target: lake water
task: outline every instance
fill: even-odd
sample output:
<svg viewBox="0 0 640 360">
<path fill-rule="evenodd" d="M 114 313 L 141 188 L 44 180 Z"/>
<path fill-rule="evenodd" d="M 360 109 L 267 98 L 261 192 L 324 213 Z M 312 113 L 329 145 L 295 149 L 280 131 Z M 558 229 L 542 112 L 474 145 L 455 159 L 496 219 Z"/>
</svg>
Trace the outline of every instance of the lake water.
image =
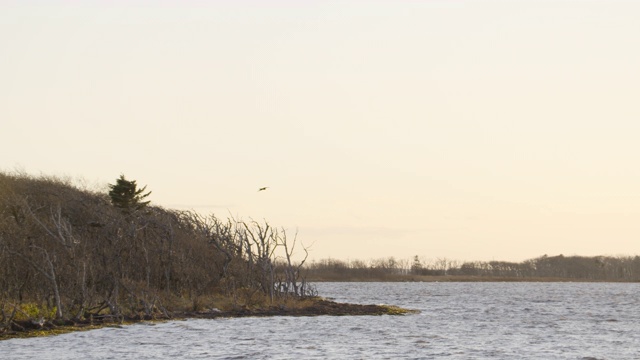
<svg viewBox="0 0 640 360">
<path fill-rule="evenodd" d="M 418 310 L 422 313 L 404 316 L 282 317 L 174 321 L 156 324 L 139 324 L 117 328 L 106 328 L 45 338 L 15 339 L 0 342 L 0 359 L 326 359 L 584 359 L 640 359 L 640 284 L 576 283 L 318 283 L 319 294 L 342 302 L 392 304 Z"/>
</svg>

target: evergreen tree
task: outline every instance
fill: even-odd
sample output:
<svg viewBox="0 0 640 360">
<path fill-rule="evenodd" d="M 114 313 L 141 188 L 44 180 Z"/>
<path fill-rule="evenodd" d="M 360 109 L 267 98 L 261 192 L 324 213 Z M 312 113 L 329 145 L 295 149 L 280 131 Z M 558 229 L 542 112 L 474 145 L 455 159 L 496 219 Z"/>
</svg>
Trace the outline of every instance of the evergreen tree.
<svg viewBox="0 0 640 360">
<path fill-rule="evenodd" d="M 148 205 L 151 201 L 142 201 L 152 193 L 150 192 L 143 194 L 147 187 L 145 186 L 139 190 L 135 180 L 130 181 L 125 179 L 124 175 L 122 175 L 117 179 L 116 184 L 109 184 L 110 189 L 109 194 L 113 205 L 124 210 L 125 212 L 129 213 L 143 208 Z"/>
</svg>

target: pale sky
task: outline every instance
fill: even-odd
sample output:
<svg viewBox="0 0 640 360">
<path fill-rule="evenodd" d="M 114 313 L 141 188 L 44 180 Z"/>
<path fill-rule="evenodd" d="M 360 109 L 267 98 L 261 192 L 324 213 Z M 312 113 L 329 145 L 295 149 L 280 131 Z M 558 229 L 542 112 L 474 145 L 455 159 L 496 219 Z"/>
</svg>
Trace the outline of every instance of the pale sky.
<svg viewBox="0 0 640 360">
<path fill-rule="evenodd" d="M 121 173 L 154 191 L 149 200 L 165 207 L 257 219 L 286 228 L 311 248 L 311 259 L 369 259 L 387 256 L 518 261 L 543 255 L 640 255 L 640 1 L 492 1 L 486 0 L 388 1 L 4 1 L 0 1 L 0 170 L 83 178 L 94 187 L 106 189 Z"/>
</svg>

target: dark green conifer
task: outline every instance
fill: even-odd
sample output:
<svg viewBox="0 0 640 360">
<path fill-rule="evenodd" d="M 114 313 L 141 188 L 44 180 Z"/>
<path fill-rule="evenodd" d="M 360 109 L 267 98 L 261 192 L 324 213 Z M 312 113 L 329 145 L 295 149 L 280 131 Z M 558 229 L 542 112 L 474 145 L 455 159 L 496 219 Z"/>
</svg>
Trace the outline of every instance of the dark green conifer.
<svg viewBox="0 0 640 360">
<path fill-rule="evenodd" d="M 146 189 L 146 186 L 140 189 L 137 188 L 136 180 L 126 180 L 124 175 L 122 175 L 117 179 L 116 184 L 109 184 L 110 189 L 109 194 L 113 205 L 124 210 L 125 212 L 130 213 L 134 211 L 139 210 L 147 206 L 151 201 L 142 201 L 152 193 L 150 192 L 143 194 Z"/>
</svg>

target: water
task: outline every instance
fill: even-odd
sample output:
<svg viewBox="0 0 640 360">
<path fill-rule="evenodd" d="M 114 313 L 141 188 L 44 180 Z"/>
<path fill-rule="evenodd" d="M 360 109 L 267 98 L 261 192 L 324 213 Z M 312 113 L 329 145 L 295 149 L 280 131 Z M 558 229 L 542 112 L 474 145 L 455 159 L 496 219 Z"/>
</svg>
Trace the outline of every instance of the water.
<svg viewBox="0 0 640 360">
<path fill-rule="evenodd" d="M 321 294 L 339 301 L 359 303 L 393 304 L 420 310 L 420 314 L 404 316 L 285 317 L 190 320 L 153 324 L 142 324 L 66 334 L 47 338 L 15 339 L 0 342 L 0 359 L 312 359 L 399 359 L 640 359 L 640 284 L 574 283 L 321 283 L 316 285 Z"/>
</svg>

